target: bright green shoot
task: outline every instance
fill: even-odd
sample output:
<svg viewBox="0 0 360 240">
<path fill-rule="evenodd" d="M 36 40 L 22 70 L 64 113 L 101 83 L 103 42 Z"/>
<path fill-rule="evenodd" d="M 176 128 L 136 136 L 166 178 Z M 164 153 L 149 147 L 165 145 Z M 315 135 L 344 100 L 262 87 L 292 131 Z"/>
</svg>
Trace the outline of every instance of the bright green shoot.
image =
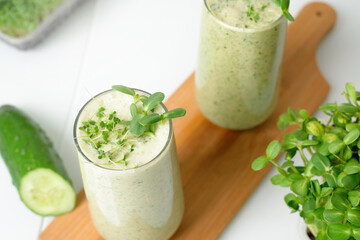
<svg viewBox="0 0 360 240">
<path fill-rule="evenodd" d="M 182 108 L 178 108 L 161 114 L 155 113 L 152 111 L 164 100 L 165 96 L 162 92 L 157 92 L 147 97 L 136 94 L 134 90 L 130 88 L 120 85 L 116 85 L 111 88 L 125 94 L 133 96 L 134 100 L 134 104 L 131 105 L 130 110 L 133 118 L 130 124 L 130 132 L 135 135 L 140 136 L 146 131 L 153 132 L 155 124 L 166 119 L 171 119 L 181 117 L 186 114 L 186 110 Z M 142 107 L 138 108 L 136 104 L 139 100 L 142 104 Z"/>
<path fill-rule="evenodd" d="M 289 13 L 288 8 L 289 10 L 290 0 L 271 0 L 280 7 L 281 7 L 283 14 L 286 19 L 290 21 L 294 21 L 294 20 L 293 16 Z"/>
</svg>

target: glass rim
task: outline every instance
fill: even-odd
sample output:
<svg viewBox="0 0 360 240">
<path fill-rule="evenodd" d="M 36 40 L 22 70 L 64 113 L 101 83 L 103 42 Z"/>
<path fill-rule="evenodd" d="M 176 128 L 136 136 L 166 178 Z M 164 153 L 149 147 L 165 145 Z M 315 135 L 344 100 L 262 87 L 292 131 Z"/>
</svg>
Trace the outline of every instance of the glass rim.
<svg viewBox="0 0 360 240">
<path fill-rule="evenodd" d="M 283 14 L 281 14 L 281 16 L 271 23 L 265 26 L 258 28 L 250 28 L 238 27 L 232 26 L 226 23 L 218 18 L 207 4 L 208 0 L 203 0 L 205 6 L 207 10 L 211 15 L 217 23 L 218 23 L 224 27 L 234 31 L 241 32 L 258 32 L 262 31 L 267 30 L 278 24 L 283 20 L 285 19 L 286 20 Z"/>
<path fill-rule="evenodd" d="M 116 92 L 116 90 L 110 89 L 109 89 L 102 92 L 101 92 L 87 101 L 82 107 L 79 111 L 75 119 L 74 125 L 73 128 L 73 137 L 77 151 L 83 156 L 83 158 L 93 165 L 99 168 L 111 171 L 128 172 L 143 168 L 153 162 L 161 156 L 170 143 L 172 139 L 173 135 L 173 129 L 172 120 L 168 118 L 169 124 L 169 134 L 166 142 L 164 146 L 160 152 L 154 158 L 142 165 L 135 168 L 119 169 L 107 168 L 96 163 L 89 159 L 86 155 L 82 150 L 78 142 L 77 135 L 77 127 L 79 119 L 81 115 L 81 114 L 88 104 L 93 101 L 98 97 L 103 94 L 113 91 Z M 134 88 L 130 88 L 136 91 L 141 92 L 146 94 L 151 95 L 151 94 L 143 90 L 138 89 Z M 165 105 L 161 102 L 160 105 L 165 111 L 165 112 L 169 112 Z"/>
</svg>

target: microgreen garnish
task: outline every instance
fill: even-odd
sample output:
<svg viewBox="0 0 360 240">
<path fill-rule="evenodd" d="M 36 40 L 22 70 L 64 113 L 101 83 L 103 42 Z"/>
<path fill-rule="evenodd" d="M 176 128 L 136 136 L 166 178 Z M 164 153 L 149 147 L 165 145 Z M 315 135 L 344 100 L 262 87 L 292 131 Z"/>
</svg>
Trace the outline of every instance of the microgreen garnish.
<svg viewBox="0 0 360 240">
<path fill-rule="evenodd" d="M 153 113 L 152 111 L 162 102 L 165 96 L 163 93 L 159 92 L 153 94 L 148 97 L 139 96 L 139 94 L 136 94 L 134 90 L 121 85 L 117 85 L 112 87 L 113 89 L 126 94 L 133 96 L 134 102 L 130 107 L 132 118 L 130 125 L 130 132 L 135 135 L 139 136 L 146 132 L 152 132 L 153 125 L 165 119 L 169 119 L 181 117 L 185 115 L 186 113 L 185 109 L 180 108 L 169 111 L 162 114 Z M 137 103 L 140 103 L 140 107 L 137 106 Z"/>
<path fill-rule="evenodd" d="M 289 13 L 288 8 L 289 10 L 290 0 L 271 0 L 280 7 L 281 7 L 283 14 L 286 19 L 290 21 L 294 21 L 294 20 L 293 16 Z"/>
<path fill-rule="evenodd" d="M 248 5 L 248 9 L 246 13 L 250 20 L 256 22 L 260 19 L 260 12 L 264 10 L 266 8 L 265 4 L 259 11 L 255 11 L 254 6 L 252 5 Z"/>
<path fill-rule="evenodd" d="M 120 85 L 111 87 L 115 90 L 133 97 L 133 102 L 130 106 L 129 110 L 132 117 L 131 121 L 124 121 L 119 118 L 116 111 L 111 112 L 107 112 L 104 107 L 100 107 L 96 112 L 94 118 L 83 122 L 79 129 L 85 133 L 86 137 L 83 141 L 97 151 L 98 155 L 98 159 L 107 159 L 110 164 L 120 164 L 128 166 L 127 155 L 135 150 L 137 142 L 142 141 L 146 142 L 148 138 L 154 136 L 157 123 L 158 125 L 166 119 L 171 119 L 181 117 L 185 115 L 186 111 L 182 108 L 178 108 L 161 114 L 155 112 L 156 107 L 163 101 L 165 97 L 163 93 L 160 92 L 147 96 L 137 94 L 133 89 Z M 121 159 L 116 161 L 115 159 Z"/>
<path fill-rule="evenodd" d="M 279 173 L 271 178 L 272 184 L 290 188 L 292 192 L 285 196 L 285 202 L 293 212 L 299 212 L 311 231 L 315 235 L 317 240 L 337 240 L 360 239 L 360 108 L 360 92 L 356 91 L 353 83 L 346 83 L 346 90 L 343 94 L 348 102 L 339 104 L 334 103 L 326 104 L 319 107 L 328 117 L 327 122 L 323 122 L 314 117 L 310 117 L 306 111 L 289 108 L 288 112 L 281 115 L 278 122 L 278 127 L 283 130 L 290 125 L 297 125 L 298 129 L 284 136 L 282 143 L 276 140 L 272 141 L 267 147 L 265 156 L 258 157 L 252 164 L 252 168 L 257 171 L 265 167 L 269 161 L 275 166 Z M 281 165 L 274 160 L 282 150 L 286 153 L 285 162 Z M 293 158 L 298 154 L 302 161 L 303 166 L 297 166 Z"/>
</svg>

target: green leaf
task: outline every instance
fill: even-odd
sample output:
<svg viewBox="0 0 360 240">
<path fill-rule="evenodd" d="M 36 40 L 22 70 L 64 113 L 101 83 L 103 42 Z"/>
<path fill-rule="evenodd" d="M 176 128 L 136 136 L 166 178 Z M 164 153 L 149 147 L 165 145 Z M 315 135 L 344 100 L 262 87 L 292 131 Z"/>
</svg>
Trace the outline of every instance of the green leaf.
<svg viewBox="0 0 360 240">
<path fill-rule="evenodd" d="M 288 110 L 288 114 L 291 120 L 295 122 L 297 118 L 297 116 L 296 118 L 297 114 L 295 110 L 291 107 L 289 107 Z"/>
<path fill-rule="evenodd" d="M 345 87 L 347 92 L 351 99 L 354 103 L 357 102 L 357 96 L 355 88 L 353 84 L 351 83 L 346 83 Z"/>
<path fill-rule="evenodd" d="M 276 175 L 271 178 L 271 183 L 274 185 L 278 185 L 282 187 L 288 187 L 292 184 L 291 183 L 285 176 L 281 175 Z"/>
<path fill-rule="evenodd" d="M 320 197 L 326 197 L 330 195 L 333 191 L 333 188 L 331 187 L 323 187 L 321 190 Z"/>
<path fill-rule="evenodd" d="M 344 187 L 343 181 L 342 181 L 345 176 L 346 178 L 347 174 L 344 172 L 340 172 L 340 173 L 337 177 L 337 185 L 340 187 Z"/>
<path fill-rule="evenodd" d="M 327 231 L 328 237 L 332 240 L 347 240 L 350 238 L 351 234 L 351 229 L 349 226 L 341 224 L 332 224 L 328 226 Z"/>
<path fill-rule="evenodd" d="M 287 162 L 288 161 L 292 160 L 292 159 L 296 154 L 297 150 L 296 152 L 296 149 L 292 149 L 292 150 L 287 151 L 285 158 Z"/>
<path fill-rule="evenodd" d="M 163 114 L 162 113 L 163 118 L 168 119 L 172 119 L 184 116 L 186 114 L 186 110 L 182 108 L 177 108 L 175 109 L 174 109 Z"/>
<path fill-rule="evenodd" d="M 269 159 L 265 156 L 261 156 L 259 157 L 253 161 L 252 165 L 252 169 L 256 171 L 258 171 L 262 169 L 266 166 L 269 161 Z"/>
<path fill-rule="evenodd" d="M 347 198 L 347 195 L 345 193 L 339 192 L 335 192 L 331 198 L 331 202 L 332 204 L 335 208 L 340 210 L 345 211 L 350 207 L 350 203 Z"/>
<path fill-rule="evenodd" d="M 329 155 L 330 154 L 329 149 L 329 143 L 323 142 L 323 143 L 317 146 L 316 151 L 321 154 L 325 156 Z"/>
<path fill-rule="evenodd" d="M 308 133 L 312 135 L 317 136 L 319 137 L 324 135 L 324 129 L 322 125 L 317 121 L 313 120 L 314 121 L 309 121 L 306 125 L 306 129 Z"/>
<path fill-rule="evenodd" d="M 282 175 L 285 176 L 287 176 L 288 173 L 283 169 L 280 167 L 276 167 L 277 171 Z"/>
<path fill-rule="evenodd" d="M 293 16 L 286 10 L 283 10 L 283 14 L 287 20 L 288 20 L 292 22 L 295 20 Z"/>
<path fill-rule="evenodd" d="M 274 3 L 280 7 L 281 7 L 281 0 L 272 0 Z"/>
<path fill-rule="evenodd" d="M 321 105 L 319 108 L 319 110 L 324 111 L 335 111 L 337 108 L 337 104 L 333 103 L 329 103 L 327 104 Z"/>
<path fill-rule="evenodd" d="M 306 178 L 301 179 L 303 180 L 299 180 L 292 183 L 290 189 L 295 193 L 300 196 L 306 196 L 308 194 L 309 188 L 309 180 Z"/>
<path fill-rule="evenodd" d="M 297 181 L 305 179 L 303 178 L 305 177 L 300 174 L 296 173 L 293 173 L 289 175 L 288 178 L 290 181 Z"/>
<path fill-rule="evenodd" d="M 343 103 L 339 105 L 338 108 L 341 112 L 353 114 L 358 112 L 357 106 L 356 108 L 354 105 L 353 105 L 349 103 Z"/>
<path fill-rule="evenodd" d="M 283 149 L 289 151 L 287 150 L 291 150 L 297 148 L 297 141 L 295 137 L 291 134 L 286 134 L 283 139 L 282 144 Z"/>
<path fill-rule="evenodd" d="M 163 101 L 165 97 L 164 93 L 160 92 L 156 92 L 148 97 L 143 103 L 143 110 L 146 112 L 153 110 L 159 103 Z"/>
<path fill-rule="evenodd" d="M 352 229 L 354 238 L 357 240 L 360 240 L 360 228 L 357 228 L 353 227 Z"/>
<path fill-rule="evenodd" d="M 351 148 L 348 146 L 347 145 L 343 153 L 343 159 L 346 161 L 352 158 L 353 153 L 352 152 Z"/>
<path fill-rule="evenodd" d="M 327 143 L 331 143 L 336 140 L 339 139 L 338 135 L 331 133 L 327 133 L 324 137 L 323 135 L 323 140 Z"/>
<path fill-rule="evenodd" d="M 281 3 L 281 8 L 287 10 L 289 7 L 290 1 L 288 0 L 282 0 Z"/>
<path fill-rule="evenodd" d="M 146 125 L 150 125 L 158 122 L 162 120 L 162 119 L 160 115 L 156 113 L 153 113 L 146 116 L 142 116 L 144 117 L 140 118 L 139 123 L 144 126 Z"/>
<path fill-rule="evenodd" d="M 345 145 L 340 139 L 338 139 L 336 140 L 331 143 L 330 142 L 329 149 L 330 153 L 334 154 L 338 154 L 340 151 L 344 149 Z"/>
<path fill-rule="evenodd" d="M 329 128 L 328 133 L 334 134 L 337 135 L 342 135 L 344 131 L 343 128 L 346 124 L 342 125 L 344 126 L 339 127 L 335 127 Z"/>
<path fill-rule="evenodd" d="M 319 144 L 319 142 L 314 140 L 306 140 L 302 142 L 301 145 L 301 146 L 305 148 L 307 147 L 314 146 Z"/>
<path fill-rule="evenodd" d="M 323 172 L 319 170 L 313 166 L 310 171 L 312 175 L 313 174 L 315 176 L 320 176 L 324 175 L 325 172 Z M 305 175 L 311 177 L 313 176 L 310 175 Z"/>
<path fill-rule="evenodd" d="M 308 119 L 309 117 L 309 115 L 307 111 L 303 109 L 300 109 L 298 113 L 300 117 L 304 120 Z"/>
<path fill-rule="evenodd" d="M 155 125 L 153 124 L 152 123 L 149 127 L 150 132 L 155 133 Z"/>
<path fill-rule="evenodd" d="M 276 140 L 275 140 L 271 142 L 268 146 L 266 150 L 266 156 L 270 159 L 275 159 L 280 152 L 281 150 L 281 144 Z"/>
<path fill-rule="evenodd" d="M 284 131 L 285 128 L 289 125 L 295 122 L 293 121 L 292 121 L 289 115 L 287 114 L 289 113 L 285 113 L 281 115 L 280 116 L 277 123 L 278 128 L 282 131 Z"/>
<path fill-rule="evenodd" d="M 329 223 L 338 223 L 343 221 L 344 220 L 345 212 L 340 210 L 334 209 L 325 209 L 324 213 L 323 214 L 325 220 Z"/>
<path fill-rule="evenodd" d="M 360 171 L 360 165 L 357 161 L 357 160 L 351 160 L 345 164 L 344 168 L 344 172 L 349 175 L 359 173 Z"/>
<path fill-rule="evenodd" d="M 329 159 L 326 157 L 318 153 L 315 153 L 311 158 L 311 162 L 314 164 L 315 168 L 322 172 L 328 171 L 331 165 Z"/>
<path fill-rule="evenodd" d="M 359 174 L 354 174 L 352 175 L 348 175 L 342 178 L 342 183 L 346 189 L 350 189 L 351 190 L 357 188 L 360 183 L 360 178 Z"/>
<path fill-rule="evenodd" d="M 356 190 L 354 191 L 349 191 L 348 194 L 348 198 L 350 201 L 352 206 L 355 207 L 359 205 L 360 199 L 360 191 Z"/>
<path fill-rule="evenodd" d="M 326 228 L 327 225 L 322 222 L 323 218 L 323 213 L 325 209 L 321 207 L 322 208 L 316 208 L 313 213 L 314 213 L 315 217 L 316 218 L 321 221 L 316 221 L 315 223 L 319 230 L 322 229 Z"/>
<path fill-rule="evenodd" d="M 288 207 L 292 209 L 294 211 L 300 210 L 299 209 L 299 205 L 297 197 L 294 194 L 290 193 L 286 195 L 285 195 L 284 199 Z"/>
<path fill-rule="evenodd" d="M 304 219 L 305 223 L 310 224 L 314 222 L 314 220 L 315 216 L 313 212 L 309 212 L 301 211 L 300 214 L 300 216 Z"/>
<path fill-rule="evenodd" d="M 345 127 L 346 131 L 347 131 L 349 132 L 356 128 L 359 130 L 360 130 L 360 124 L 356 123 L 348 123 L 348 125 L 347 123 Z"/>
<path fill-rule="evenodd" d="M 308 138 L 308 134 L 304 131 L 302 129 L 298 129 L 292 132 L 292 133 L 297 140 L 302 141 L 307 140 Z"/>
<path fill-rule="evenodd" d="M 96 115 L 96 116 L 100 118 L 104 117 L 105 113 L 104 115 L 105 108 L 104 107 L 100 107 L 97 112 Z"/>
<path fill-rule="evenodd" d="M 313 161 L 309 161 L 305 168 L 304 172 L 304 176 L 306 176 L 310 178 L 314 176 L 315 174 L 316 176 L 318 172 L 320 177 L 324 173 L 320 171 L 315 168 L 313 163 L 311 162 Z"/>
<path fill-rule="evenodd" d="M 347 220 L 354 225 L 358 227 L 360 227 L 360 210 L 352 209 L 350 209 L 347 213 Z"/>
<path fill-rule="evenodd" d="M 285 169 L 286 168 L 290 167 L 294 165 L 294 162 L 290 160 L 288 160 L 284 162 L 281 166 L 281 167 Z"/>
<path fill-rule="evenodd" d="M 142 95 L 141 96 L 140 94 L 139 99 L 143 104 L 148 98 L 148 96 Z"/>
<path fill-rule="evenodd" d="M 316 207 L 316 203 L 314 199 L 308 199 L 304 201 L 303 204 L 303 211 L 305 212 L 309 212 L 313 211 Z"/>
<path fill-rule="evenodd" d="M 136 115 L 138 115 L 138 113 L 136 105 L 133 103 L 130 105 L 130 112 L 133 119 Z"/>
<path fill-rule="evenodd" d="M 360 131 L 356 128 L 355 128 L 352 130 L 344 137 L 343 142 L 347 145 L 349 145 L 356 141 L 359 137 L 360 135 Z"/>
<path fill-rule="evenodd" d="M 321 190 L 320 184 L 318 180 L 311 180 L 310 183 L 311 191 L 313 194 L 313 195 L 317 197 L 320 196 Z"/>
<path fill-rule="evenodd" d="M 341 127 L 347 126 L 345 125 L 351 121 L 350 117 L 349 117 L 344 114 L 340 112 L 336 112 L 333 118 L 334 125 L 338 127 L 339 127 L 343 128 Z"/>
<path fill-rule="evenodd" d="M 327 235 L 325 231 L 320 231 L 316 237 L 316 239 L 314 240 L 328 240 L 328 239 Z"/>
<path fill-rule="evenodd" d="M 119 85 L 115 85 L 111 87 L 113 88 L 112 89 L 123 93 L 129 95 L 133 96 L 135 95 L 135 91 L 132 89 L 125 86 Z"/>
<path fill-rule="evenodd" d="M 130 132 L 133 134 L 138 136 L 144 133 L 145 129 L 145 127 L 138 122 L 139 120 L 139 115 L 136 115 L 132 120 L 130 123 Z"/>
</svg>

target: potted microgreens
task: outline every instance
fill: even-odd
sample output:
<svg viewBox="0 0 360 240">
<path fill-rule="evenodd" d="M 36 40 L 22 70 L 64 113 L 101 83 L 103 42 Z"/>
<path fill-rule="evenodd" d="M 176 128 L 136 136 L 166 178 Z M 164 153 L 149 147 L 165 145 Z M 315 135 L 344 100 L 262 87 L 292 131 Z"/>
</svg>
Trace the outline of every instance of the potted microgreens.
<svg viewBox="0 0 360 240">
<path fill-rule="evenodd" d="M 296 130 L 284 136 L 282 143 L 274 140 L 267 146 L 266 155 L 258 158 L 252 163 L 252 168 L 257 171 L 266 166 L 269 161 L 275 166 L 279 173 L 271 178 L 272 184 L 290 188 L 292 192 L 285 196 L 285 202 L 291 208 L 293 213 L 298 212 L 305 222 L 309 230 L 316 240 L 342 240 L 353 239 L 360 240 L 360 165 L 359 161 L 360 149 L 360 92 L 356 91 L 352 83 L 346 83 L 346 90 L 343 94 L 348 102 L 339 104 L 334 103 L 326 104 L 319 107 L 328 117 L 325 123 L 314 117 L 309 116 L 305 110 L 295 110 L 291 108 L 279 118 L 278 126 L 282 131 L 288 126 L 293 124 L 299 126 Z M 274 160 L 282 150 L 286 153 L 285 162 L 281 165 Z M 303 162 L 303 166 L 296 166 L 294 160 L 295 154 L 299 154 Z"/>
<path fill-rule="evenodd" d="M 34 46 L 68 14 L 83 0 L 6 0 L 4 1 L 0 1 L 0 39 L 20 49 L 26 49 Z"/>
</svg>

